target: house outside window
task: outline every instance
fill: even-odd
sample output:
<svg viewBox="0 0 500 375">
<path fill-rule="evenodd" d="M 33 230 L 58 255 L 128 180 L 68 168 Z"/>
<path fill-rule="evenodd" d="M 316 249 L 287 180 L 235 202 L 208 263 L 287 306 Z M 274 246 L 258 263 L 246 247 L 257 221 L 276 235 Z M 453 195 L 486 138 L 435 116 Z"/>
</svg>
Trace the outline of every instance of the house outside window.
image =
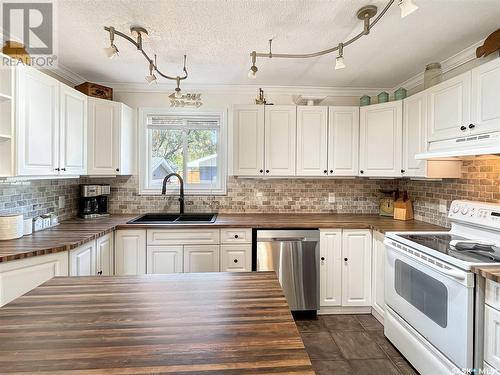
<svg viewBox="0 0 500 375">
<path fill-rule="evenodd" d="M 226 161 L 226 111 L 181 111 L 166 109 L 141 109 L 139 113 L 140 123 L 140 194 L 160 194 L 164 177 L 171 173 L 177 173 L 183 178 L 186 194 L 193 194 L 208 195 L 225 193 L 227 172 Z M 167 185 L 167 193 L 178 194 L 179 182 L 177 178 L 171 177 Z"/>
</svg>

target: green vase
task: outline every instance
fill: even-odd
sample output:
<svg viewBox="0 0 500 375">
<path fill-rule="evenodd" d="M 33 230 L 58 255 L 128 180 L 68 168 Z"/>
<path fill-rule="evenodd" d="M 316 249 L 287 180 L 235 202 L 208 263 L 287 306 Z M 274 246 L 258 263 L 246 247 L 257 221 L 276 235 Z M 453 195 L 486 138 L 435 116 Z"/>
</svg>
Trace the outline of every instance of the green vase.
<svg viewBox="0 0 500 375">
<path fill-rule="evenodd" d="M 407 90 L 403 88 L 398 88 L 394 93 L 394 99 L 397 100 L 402 100 L 407 97 Z"/>
<path fill-rule="evenodd" d="M 378 98 L 378 103 L 385 103 L 389 101 L 389 94 L 386 92 L 382 92 L 377 96 Z"/>
<path fill-rule="evenodd" d="M 365 95 L 360 98 L 360 106 L 366 106 L 371 104 L 371 100 L 370 96 L 366 95 Z"/>
</svg>

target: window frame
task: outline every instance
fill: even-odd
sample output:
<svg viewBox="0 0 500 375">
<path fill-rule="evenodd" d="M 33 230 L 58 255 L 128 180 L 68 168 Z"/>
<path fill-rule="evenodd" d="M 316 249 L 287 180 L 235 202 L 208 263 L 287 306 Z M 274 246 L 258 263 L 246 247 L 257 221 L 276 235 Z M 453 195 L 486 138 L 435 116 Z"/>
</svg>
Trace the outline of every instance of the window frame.
<svg viewBox="0 0 500 375">
<path fill-rule="evenodd" d="M 151 138 L 148 131 L 146 119 L 150 115 L 202 116 L 219 116 L 219 131 L 217 148 L 218 156 L 218 177 L 220 180 L 220 185 L 215 188 L 192 188 L 185 184 L 185 195 L 226 195 L 227 191 L 228 162 L 227 161 L 228 144 L 227 125 L 227 109 L 207 109 L 165 108 L 153 108 L 141 107 L 138 111 L 138 157 L 139 166 L 138 170 L 139 184 L 139 195 L 161 195 L 161 187 L 150 186 L 150 164 Z M 166 195 L 179 195 L 179 190 L 178 185 L 167 186 Z"/>
</svg>

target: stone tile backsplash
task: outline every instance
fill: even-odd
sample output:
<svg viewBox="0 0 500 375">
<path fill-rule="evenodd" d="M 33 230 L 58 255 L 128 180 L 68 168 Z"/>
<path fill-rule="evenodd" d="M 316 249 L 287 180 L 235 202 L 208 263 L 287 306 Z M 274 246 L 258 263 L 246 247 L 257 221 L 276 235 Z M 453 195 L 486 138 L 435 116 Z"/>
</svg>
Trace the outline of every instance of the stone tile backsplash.
<svg viewBox="0 0 500 375">
<path fill-rule="evenodd" d="M 362 178 L 344 179 L 248 179 L 229 177 L 227 187 L 227 196 L 186 196 L 186 211 L 218 212 L 225 213 L 315 213 L 353 213 L 378 214 L 379 190 L 397 188 L 408 191 L 414 203 L 415 219 L 449 227 L 445 213 L 438 212 L 440 201 L 445 200 L 448 208 L 453 199 L 465 199 L 500 203 L 500 159 L 481 160 L 476 159 L 463 162 L 463 178 L 438 181 L 411 180 L 407 179 L 379 180 Z M 110 213 L 174 212 L 178 210 L 177 196 L 138 196 L 137 176 L 110 178 L 82 178 L 78 180 L 48 180 L 14 183 L 0 182 L 0 214 L 21 212 L 29 217 L 48 212 L 55 212 L 63 219 L 73 216 L 77 214 L 78 183 L 111 183 Z M 58 199 L 61 195 L 65 197 L 65 208 L 58 210 Z M 336 203 L 329 203 L 329 196 L 334 196 Z"/>
</svg>

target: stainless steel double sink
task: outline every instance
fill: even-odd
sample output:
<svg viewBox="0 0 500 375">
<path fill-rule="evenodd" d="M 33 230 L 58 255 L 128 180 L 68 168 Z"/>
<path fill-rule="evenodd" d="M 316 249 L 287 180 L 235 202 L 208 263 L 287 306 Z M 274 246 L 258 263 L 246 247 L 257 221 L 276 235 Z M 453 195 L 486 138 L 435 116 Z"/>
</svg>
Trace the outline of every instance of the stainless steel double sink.
<svg viewBox="0 0 500 375">
<path fill-rule="evenodd" d="M 196 223 L 200 224 L 207 223 L 214 223 L 216 219 L 217 215 L 216 213 L 186 213 L 182 214 L 160 213 L 147 213 L 131 220 L 126 224 L 192 224 Z"/>
</svg>

